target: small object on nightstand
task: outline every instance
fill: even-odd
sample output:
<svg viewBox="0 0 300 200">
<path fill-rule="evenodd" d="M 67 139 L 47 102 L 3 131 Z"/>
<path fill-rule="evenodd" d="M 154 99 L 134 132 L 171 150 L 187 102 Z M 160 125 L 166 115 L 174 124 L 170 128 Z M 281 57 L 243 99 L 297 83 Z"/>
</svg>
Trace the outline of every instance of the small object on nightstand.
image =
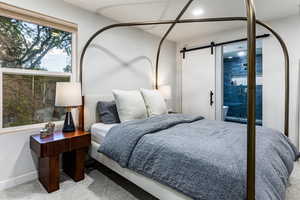
<svg viewBox="0 0 300 200">
<path fill-rule="evenodd" d="M 52 136 L 54 132 L 55 126 L 55 124 L 51 122 L 48 122 L 43 129 L 40 130 L 40 138 L 45 138 L 49 136 Z"/>
<path fill-rule="evenodd" d="M 52 135 L 54 132 L 55 128 L 55 124 L 52 122 L 48 122 L 45 126 L 46 131 L 47 129 L 48 135 Z"/>
<path fill-rule="evenodd" d="M 59 189 L 59 173 L 60 169 L 59 160 L 60 154 L 62 154 L 63 167 L 63 171 L 68 175 L 75 181 L 80 181 L 84 179 L 84 167 L 86 154 L 91 143 L 91 135 L 89 132 L 79 131 L 69 132 L 65 133 L 61 132 L 54 132 L 52 137 L 41 138 L 40 134 L 30 136 L 30 148 L 35 152 L 39 159 L 38 166 L 39 180 L 45 188 L 49 193 L 55 191 Z"/>
<path fill-rule="evenodd" d="M 44 138 L 48 137 L 48 130 L 45 128 L 44 128 L 40 130 L 40 138 Z"/>
</svg>

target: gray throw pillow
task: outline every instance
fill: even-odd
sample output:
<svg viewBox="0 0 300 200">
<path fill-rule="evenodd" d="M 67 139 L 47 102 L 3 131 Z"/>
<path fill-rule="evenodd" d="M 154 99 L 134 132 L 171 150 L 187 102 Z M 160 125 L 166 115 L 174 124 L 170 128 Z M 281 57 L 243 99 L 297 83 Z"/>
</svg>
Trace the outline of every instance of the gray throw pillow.
<svg viewBox="0 0 300 200">
<path fill-rule="evenodd" d="M 99 115 L 99 117 L 102 123 L 109 124 L 120 123 L 120 121 L 119 116 L 117 111 L 116 102 L 114 101 L 107 102 L 103 101 L 99 101 L 97 105 L 97 111 Z"/>
</svg>

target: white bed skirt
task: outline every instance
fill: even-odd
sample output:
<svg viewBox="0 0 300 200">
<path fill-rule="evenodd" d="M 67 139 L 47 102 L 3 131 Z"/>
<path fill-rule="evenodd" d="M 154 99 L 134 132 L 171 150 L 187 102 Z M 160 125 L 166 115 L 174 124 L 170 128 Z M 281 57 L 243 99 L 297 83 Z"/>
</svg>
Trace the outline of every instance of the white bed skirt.
<svg viewBox="0 0 300 200">
<path fill-rule="evenodd" d="M 104 165 L 117 173 L 138 186 L 152 195 L 161 200 L 192 200 L 192 199 L 186 196 L 167 186 L 163 185 L 156 181 L 144 176 L 137 173 L 131 170 L 124 168 L 123 168 L 117 163 L 106 156 L 98 152 L 97 151 L 100 146 L 100 144 L 93 141 L 89 153 L 91 157 Z"/>
</svg>

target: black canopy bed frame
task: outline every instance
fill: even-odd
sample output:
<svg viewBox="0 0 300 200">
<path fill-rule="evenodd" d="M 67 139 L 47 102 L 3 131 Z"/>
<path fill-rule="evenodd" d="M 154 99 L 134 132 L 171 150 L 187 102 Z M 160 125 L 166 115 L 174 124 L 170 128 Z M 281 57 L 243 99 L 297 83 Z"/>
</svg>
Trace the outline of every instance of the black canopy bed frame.
<svg viewBox="0 0 300 200">
<path fill-rule="evenodd" d="M 155 25 L 172 24 L 163 36 L 159 44 L 156 57 L 155 84 L 155 88 L 158 89 L 159 61 L 161 49 L 163 43 L 176 24 L 211 22 L 222 22 L 243 21 L 247 21 L 247 30 L 248 52 L 248 73 L 247 77 L 248 87 L 247 94 L 248 92 L 247 117 L 247 190 L 247 200 L 255 200 L 255 172 L 256 144 L 255 140 L 256 136 L 255 113 L 256 99 L 255 101 L 256 93 L 256 24 L 258 24 L 270 31 L 280 44 L 283 51 L 285 62 L 284 83 L 285 81 L 285 104 L 284 127 L 284 133 L 287 137 L 289 134 L 289 56 L 287 47 L 281 36 L 265 23 L 256 19 L 255 9 L 253 0 L 244 0 L 246 7 L 247 17 L 229 17 L 209 18 L 187 19 L 180 19 L 194 0 L 189 0 L 175 20 L 154 21 L 146 22 L 134 22 L 113 24 L 102 28 L 93 34 L 86 43 L 83 49 L 80 59 L 80 82 L 83 82 L 83 65 L 84 57 L 89 46 L 96 37 L 107 30 L 119 27 L 127 27 L 144 26 Z M 84 129 L 84 103 L 80 110 L 79 125 L 79 129 Z M 84 101 L 84 95 L 83 97 L 83 103 Z"/>
</svg>

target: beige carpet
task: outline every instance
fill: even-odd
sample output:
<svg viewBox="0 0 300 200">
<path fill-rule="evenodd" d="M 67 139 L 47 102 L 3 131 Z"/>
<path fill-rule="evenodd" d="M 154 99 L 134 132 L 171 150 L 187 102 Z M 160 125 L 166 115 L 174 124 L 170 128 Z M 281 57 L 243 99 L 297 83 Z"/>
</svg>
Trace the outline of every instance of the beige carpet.
<svg viewBox="0 0 300 200">
<path fill-rule="evenodd" d="M 59 191 L 48 194 L 43 188 L 38 181 L 31 182 L 0 192 L 0 200 L 157 200 L 153 197 L 139 188 L 117 175 L 106 169 L 101 171 L 95 170 L 90 171 L 86 176 L 85 180 L 78 183 L 77 184 L 62 174 L 62 178 Z M 287 200 L 300 200 L 300 163 L 297 163 L 290 180 L 290 185 L 287 191 Z"/>
<path fill-rule="evenodd" d="M 290 180 L 290 186 L 288 187 L 287 194 L 287 200 L 300 200 L 300 162 L 299 160 L 296 164 L 295 162 L 295 167 L 291 175 Z"/>
</svg>

